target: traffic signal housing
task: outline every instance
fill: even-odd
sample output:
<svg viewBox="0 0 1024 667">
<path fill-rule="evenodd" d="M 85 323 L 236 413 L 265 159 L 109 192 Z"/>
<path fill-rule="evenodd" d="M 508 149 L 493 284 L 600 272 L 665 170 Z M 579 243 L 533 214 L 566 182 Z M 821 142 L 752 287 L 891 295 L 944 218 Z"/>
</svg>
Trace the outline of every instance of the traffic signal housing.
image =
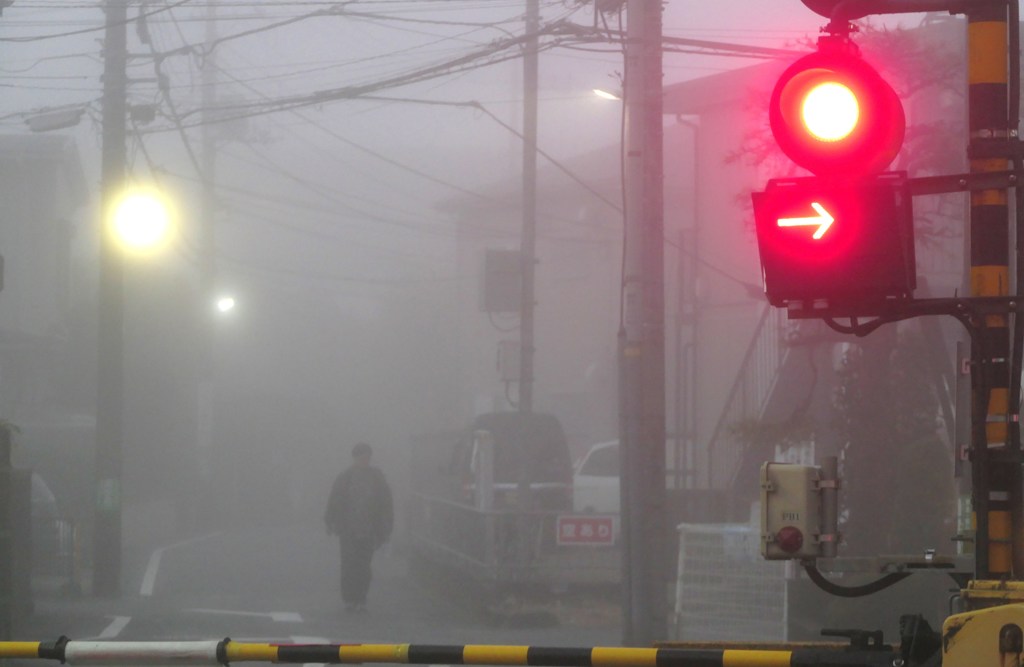
<svg viewBox="0 0 1024 667">
<path fill-rule="evenodd" d="M 766 295 L 773 306 L 785 306 L 792 302 L 814 302 L 825 299 L 829 305 L 857 309 L 891 299 L 908 298 L 916 286 L 916 267 L 913 234 L 911 200 L 905 173 L 892 171 L 867 181 L 837 182 L 816 178 L 776 179 L 769 182 L 764 192 L 754 193 L 755 223 Z"/>
<path fill-rule="evenodd" d="M 846 35 L 830 35 L 820 39 L 818 51 L 798 59 L 783 72 L 770 99 L 769 118 L 772 133 L 783 152 L 799 165 L 812 172 L 814 177 L 770 180 L 764 191 L 752 194 L 766 296 L 772 305 L 820 309 L 838 305 L 844 313 L 875 315 L 882 301 L 910 298 L 916 285 L 916 276 L 911 199 L 905 172 L 885 172 L 901 149 L 905 131 L 905 113 L 895 90 L 864 60 Z"/>
</svg>

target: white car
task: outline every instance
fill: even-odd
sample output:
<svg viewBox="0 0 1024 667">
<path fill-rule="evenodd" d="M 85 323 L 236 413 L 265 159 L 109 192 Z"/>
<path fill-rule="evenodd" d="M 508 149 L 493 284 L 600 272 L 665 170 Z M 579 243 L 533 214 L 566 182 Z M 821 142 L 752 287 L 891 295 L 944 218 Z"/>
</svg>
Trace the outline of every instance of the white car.
<svg viewBox="0 0 1024 667">
<path fill-rule="evenodd" d="M 619 444 L 617 440 L 594 444 L 577 464 L 573 477 L 573 507 L 576 512 L 607 514 L 618 514 L 620 510 Z"/>
</svg>

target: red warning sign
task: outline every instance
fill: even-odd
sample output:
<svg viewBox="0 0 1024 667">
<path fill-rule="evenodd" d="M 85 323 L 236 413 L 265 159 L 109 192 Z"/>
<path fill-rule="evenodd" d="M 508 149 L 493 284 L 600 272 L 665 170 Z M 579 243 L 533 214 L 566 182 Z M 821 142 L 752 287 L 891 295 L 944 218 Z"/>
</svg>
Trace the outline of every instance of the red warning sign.
<svg viewBox="0 0 1024 667">
<path fill-rule="evenodd" d="M 562 515 L 557 518 L 557 545 L 610 545 L 614 543 L 614 536 L 613 529 L 614 517 L 605 515 Z"/>
</svg>

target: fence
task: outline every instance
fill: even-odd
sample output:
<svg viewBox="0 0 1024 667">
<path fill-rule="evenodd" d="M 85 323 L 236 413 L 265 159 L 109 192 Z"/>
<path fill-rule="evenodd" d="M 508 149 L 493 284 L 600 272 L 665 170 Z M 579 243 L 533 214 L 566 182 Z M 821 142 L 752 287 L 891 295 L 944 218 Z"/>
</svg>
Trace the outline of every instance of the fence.
<svg viewBox="0 0 1024 667">
<path fill-rule="evenodd" d="M 57 518 L 34 517 L 32 521 L 32 568 L 33 586 L 57 590 L 61 592 L 78 592 L 80 584 L 80 558 L 81 554 L 78 525 L 69 519 Z"/>
<path fill-rule="evenodd" d="M 567 545 L 558 543 L 557 526 L 562 513 L 554 511 L 481 510 L 455 501 L 412 493 L 410 505 L 410 548 L 417 557 L 457 570 L 479 581 L 493 584 L 522 583 L 559 586 L 577 584 L 604 584 L 618 582 L 620 573 L 619 549 L 613 545 Z"/>
<path fill-rule="evenodd" d="M 675 610 L 675 639 L 683 641 L 786 641 L 788 617 L 786 588 L 785 563 L 765 561 L 759 555 L 759 534 L 753 527 L 739 524 L 680 524 L 678 565 Z"/>
</svg>

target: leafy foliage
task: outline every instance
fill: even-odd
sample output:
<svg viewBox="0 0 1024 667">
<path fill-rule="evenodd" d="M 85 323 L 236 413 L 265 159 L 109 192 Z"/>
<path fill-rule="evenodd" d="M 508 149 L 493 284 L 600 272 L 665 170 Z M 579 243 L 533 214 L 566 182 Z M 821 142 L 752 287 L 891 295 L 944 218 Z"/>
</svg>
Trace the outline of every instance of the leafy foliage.
<svg viewBox="0 0 1024 667">
<path fill-rule="evenodd" d="M 946 548 L 954 532 L 955 501 L 951 453 L 939 436 L 940 416 L 937 398 L 931 384 L 932 372 L 928 346 L 920 335 L 905 330 L 898 334 L 894 328 L 878 331 L 859 345 L 851 345 L 842 356 L 834 398 L 835 428 L 841 439 L 844 515 L 848 552 L 872 553 L 918 553 L 925 548 Z"/>
</svg>

